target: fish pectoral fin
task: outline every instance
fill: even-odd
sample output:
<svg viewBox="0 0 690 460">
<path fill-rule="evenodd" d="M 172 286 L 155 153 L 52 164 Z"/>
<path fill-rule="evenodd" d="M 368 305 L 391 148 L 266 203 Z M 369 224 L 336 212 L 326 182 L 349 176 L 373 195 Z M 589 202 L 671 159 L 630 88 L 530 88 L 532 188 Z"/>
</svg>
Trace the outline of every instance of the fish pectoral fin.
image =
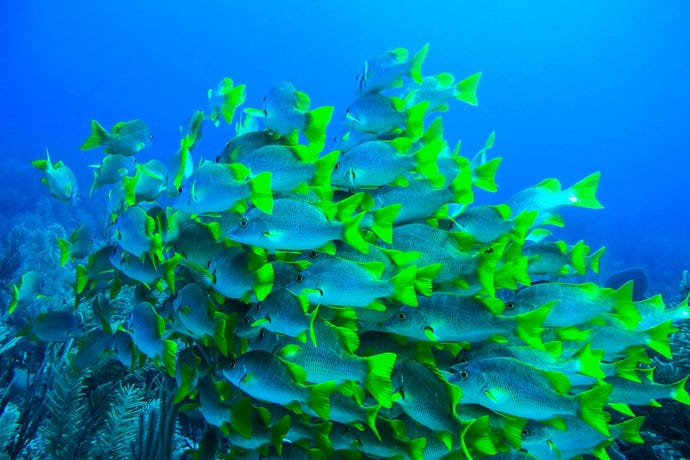
<svg viewBox="0 0 690 460">
<path fill-rule="evenodd" d="M 433 328 L 429 326 L 425 326 L 424 331 L 425 336 L 431 341 L 435 342 L 439 340 L 438 336 L 435 334 Z"/>
<path fill-rule="evenodd" d="M 484 389 L 484 394 L 490 399 L 494 402 L 497 403 L 499 402 L 498 399 L 490 390 L 486 389 L 485 391 Z"/>
<path fill-rule="evenodd" d="M 253 373 L 252 372 L 248 372 L 243 375 L 239 381 L 239 383 L 244 383 L 248 381 L 253 377 Z"/>
</svg>

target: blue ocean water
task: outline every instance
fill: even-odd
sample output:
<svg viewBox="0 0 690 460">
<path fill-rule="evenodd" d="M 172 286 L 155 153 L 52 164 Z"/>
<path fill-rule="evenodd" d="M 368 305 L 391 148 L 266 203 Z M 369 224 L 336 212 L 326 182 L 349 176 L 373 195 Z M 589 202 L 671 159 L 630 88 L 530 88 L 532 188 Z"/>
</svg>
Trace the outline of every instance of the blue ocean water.
<svg viewBox="0 0 690 460">
<path fill-rule="evenodd" d="M 355 93 L 355 78 L 365 59 L 399 46 L 415 50 L 427 42 L 432 45 L 423 69 L 425 76 L 448 70 L 459 78 L 482 70 L 478 108 L 456 104 L 444 119 L 447 139 L 461 139 L 466 156 L 479 149 L 492 129 L 498 133 L 495 154 L 505 157 L 498 177 L 499 193 L 480 198 L 495 204 L 547 177 L 557 177 L 566 187 L 595 170 L 603 171 L 599 194 L 605 210 L 567 212 L 567 227 L 557 235 L 573 241 L 582 238 L 593 247 L 607 246 L 603 272 L 636 265 L 646 269 L 656 290 L 675 289 L 682 269 L 690 267 L 690 239 L 688 201 L 690 94 L 690 30 L 686 27 L 690 7 L 684 1 L 506 1 L 294 1 L 104 2 L 35 0 L 3 4 L 0 49 L 2 67 L 3 135 L 0 141 L 4 166 L 0 213 L 5 220 L 31 206 L 45 190 L 38 186 L 39 172 L 30 168 L 29 160 L 43 157 L 46 147 L 74 169 L 85 191 L 92 175 L 86 165 L 97 162 L 98 153 L 78 151 L 93 117 L 106 125 L 139 117 L 149 122 L 155 141 L 147 156 L 166 157 L 177 148 L 179 127 L 195 109 L 206 107 L 206 91 L 225 75 L 248 85 L 248 106 L 260 107 L 262 97 L 273 84 L 287 79 L 312 97 L 313 105 L 336 105 L 329 137 L 340 135 L 339 123 Z M 233 132 L 207 129 L 202 155 L 213 159 Z"/>
<path fill-rule="evenodd" d="M 481 70 L 478 108 L 455 102 L 444 117 L 445 137 L 451 143 L 462 139 L 462 153 L 471 157 L 495 130 L 497 143 L 490 155 L 504 157 L 497 178 L 499 193 L 478 192 L 476 204 L 503 203 L 516 192 L 554 176 L 566 187 L 595 171 L 603 173 L 598 196 L 605 210 L 565 209 L 566 228 L 553 230 L 570 244 L 582 238 L 594 249 L 606 245 L 599 284 L 610 274 L 627 267 L 643 267 L 650 279 L 649 295 L 661 291 L 667 300 L 678 294 L 678 283 L 683 269 L 690 269 L 690 214 L 688 204 L 690 93 L 690 32 L 686 26 L 690 5 L 683 1 L 436 1 L 195 1 L 61 1 L 34 0 L 0 5 L 0 46 L 2 115 L 0 205 L 0 251 L 14 224 L 43 226 L 55 219 L 69 229 L 103 211 L 104 194 L 86 199 L 92 175 L 90 165 L 102 160 L 100 151 L 79 151 L 94 118 L 108 128 L 118 121 L 144 118 L 154 134 L 153 145 L 137 156 L 141 163 L 153 158 L 166 160 L 179 148 L 179 128 L 194 110 L 207 108 L 207 91 L 226 75 L 247 86 L 247 107 L 261 107 L 264 94 L 276 83 L 288 80 L 312 97 L 312 107 L 335 105 L 326 150 L 336 148 L 346 108 L 356 97 L 356 79 L 364 61 L 399 46 L 414 52 L 428 42 L 431 48 L 423 67 L 424 76 L 451 71 L 458 80 Z M 77 174 L 83 199 L 74 206 L 50 199 L 31 160 L 44 157 L 47 147 L 53 160 L 64 160 Z M 195 158 L 214 159 L 235 132 L 229 125 L 214 129 L 207 124 L 201 144 L 194 152 Z"/>
</svg>

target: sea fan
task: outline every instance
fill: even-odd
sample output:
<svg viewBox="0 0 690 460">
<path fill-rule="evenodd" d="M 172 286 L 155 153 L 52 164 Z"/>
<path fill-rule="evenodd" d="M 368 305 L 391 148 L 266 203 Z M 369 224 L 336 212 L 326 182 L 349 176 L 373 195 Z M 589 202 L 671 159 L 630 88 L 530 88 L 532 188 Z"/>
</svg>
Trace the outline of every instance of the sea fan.
<svg viewBox="0 0 690 460">
<path fill-rule="evenodd" d="M 55 381 L 54 386 L 48 394 L 46 403 L 49 411 L 49 418 L 47 423 L 40 428 L 39 432 L 45 443 L 42 458 L 48 458 L 56 460 L 67 459 L 73 459 L 79 448 L 79 444 L 82 439 L 81 432 L 84 428 L 83 422 L 87 409 L 83 399 L 83 393 L 85 389 L 83 376 L 75 377 L 71 376 L 66 372 L 60 372 Z"/>
<path fill-rule="evenodd" d="M 122 385 L 116 390 L 105 419 L 105 424 L 96 436 L 93 446 L 89 453 L 88 458 L 99 459 L 128 458 L 129 447 L 137 437 L 139 415 L 145 403 L 142 388 L 131 385 Z"/>
</svg>

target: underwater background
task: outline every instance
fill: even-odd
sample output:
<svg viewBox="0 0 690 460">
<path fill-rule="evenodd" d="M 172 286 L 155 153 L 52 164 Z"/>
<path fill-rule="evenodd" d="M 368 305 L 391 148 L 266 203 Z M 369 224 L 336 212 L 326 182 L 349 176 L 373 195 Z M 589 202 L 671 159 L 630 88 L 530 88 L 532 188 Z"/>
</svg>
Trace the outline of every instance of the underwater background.
<svg viewBox="0 0 690 460">
<path fill-rule="evenodd" d="M 2 84 L 0 91 L 4 106 L 2 147 L 6 171 L 1 208 L 4 220 L 27 207 L 32 192 L 20 192 L 36 182 L 28 161 L 48 148 L 68 164 L 90 164 L 93 154 L 78 151 L 92 117 L 106 125 L 136 117 L 147 121 L 156 139 L 148 154 L 163 157 L 176 149 L 178 129 L 191 111 L 206 104 L 204 91 L 226 75 L 250 84 L 247 104 L 256 107 L 271 86 L 286 79 L 309 93 L 315 105 L 334 104 L 336 122 L 356 93 L 356 76 L 364 59 L 400 46 L 416 50 L 429 41 L 432 50 L 425 64 L 425 75 L 449 70 L 457 75 L 483 71 L 478 108 L 462 106 L 446 115 L 446 131 L 452 142 L 459 138 L 470 151 L 480 148 L 490 131 L 497 131 L 496 151 L 505 158 L 498 177 L 499 194 L 486 198 L 495 203 L 547 177 L 557 177 L 567 186 L 594 170 L 602 170 L 600 198 L 606 210 L 578 214 L 565 229 L 595 247 L 606 245 L 605 270 L 636 266 L 644 268 L 657 292 L 675 286 L 690 257 L 688 197 L 690 94 L 690 33 L 684 21 L 690 11 L 685 2 L 611 1 L 488 1 L 304 2 L 295 1 L 255 2 L 52 2 L 39 0 L 2 6 Z M 84 187 L 92 177 L 89 169 L 74 167 L 75 173 Z M 338 123 L 331 124 L 328 135 L 338 136 Z M 208 130 L 207 135 L 228 136 Z"/>
<path fill-rule="evenodd" d="M 602 171 L 597 196 L 604 210 L 565 209 L 566 227 L 554 230 L 557 238 L 572 242 L 582 239 L 593 248 L 606 247 L 597 282 L 602 285 L 609 275 L 634 266 L 642 269 L 648 279 L 647 295 L 661 293 L 667 301 L 678 297 L 682 272 L 690 268 L 690 156 L 690 58 L 689 4 L 682 1 L 395 1 L 197 1 L 105 1 L 99 2 L 34 0 L 0 5 L 0 42 L 2 121 L 3 180 L 0 185 L 0 250 L 7 250 L 10 231 L 19 224 L 35 230 L 57 223 L 69 230 L 103 212 L 103 194 L 87 199 L 92 172 L 88 165 L 100 162 L 101 154 L 79 150 L 94 118 L 107 128 L 123 120 L 144 119 L 154 136 L 142 159 L 168 159 L 179 147 L 180 128 L 194 110 L 207 107 L 206 90 L 226 76 L 247 85 L 247 107 L 260 107 L 264 96 L 274 84 L 287 80 L 310 95 L 313 107 L 335 106 L 324 152 L 332 151 L 345 130 L 341 122 L 351 101 L 357 97 L 357 76 L 365 60 L 400 46 L 413 52 L 430 43 L 423 75 L 451 72 L 459 78 L 482 71 L 477 107 L 459 103 L 443 116 L 445 137 L 451 145 L 461 139 L 464 152 L 477 152 L 493 130 L 497 133 L 492 155 L 504 157 L 496 178 L 498 193 L 476 191 L 475 203 L 497 204 L 546 178 L 557 177 L 566 188 L 594 171 Z M 62 160 L 74 170 L 84 198 L 73 205 L 50 200 L 31 161 L 45 156 L 46 147 L 54 160 Z M 205 128 L 203 142 L 193 158 L 213 159 L 234 134 L 233 127 Z M 659 459 L 690 455 L 680 443 L 675 451 L 673 442 L 687 434 L 678 430 L 666 437 L 660 430 L 655 442 L 672 446 L 656 452 Z"/>
</svg>

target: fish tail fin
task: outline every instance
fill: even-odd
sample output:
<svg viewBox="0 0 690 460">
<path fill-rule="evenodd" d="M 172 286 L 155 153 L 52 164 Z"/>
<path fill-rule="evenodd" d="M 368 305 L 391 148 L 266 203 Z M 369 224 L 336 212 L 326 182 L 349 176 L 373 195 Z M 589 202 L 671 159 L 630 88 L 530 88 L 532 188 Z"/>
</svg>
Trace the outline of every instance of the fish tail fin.
<svg viewBox="0 0 690 460">
<path fill-rule="evenodd" d="M 607 422 L 608 414 L 602 409 L 607 402 L 611 389 L 611 385 L 604 385 L 596 386 L 575 396 L 580 404 L 580 415 L 583 420 L 598 431 L 608 437 L 610 437 Z"/>
<path fill-rule="evenodd" d="M 599 273 L 600 265 L 600 261 L 602 257 L 606 250 L 606 246 L 603 246 L 594 253 L 585 257 L 585 263 L 590 266 L 592 271 L 597 274 Z"/>
<path fill-rule="evenodd" d="M 391 375 L 397 356 L 395 353 L 387 352 L 365 358 L 366 368 L 367 368 L 364 386 L 381 406 L 388 408 L 392 408 L 392 396 L 393 392 L 391 379 Z"/>
<path fill-rule="evenodd" d="M 409 452 L 408 453 L 412 460 L 424 460 L 425 457 L 424 454 L 426 446 L 426 441 L 427 441 L 425 437 L 420 437 L 415 439 L 409 440 L 408 445 Z"/>
<path fill-rule="evenodd" d="M 33 160 L 32 159 L 31 164 L 38 169 L 45 172 L 49 167 L 50 163 L 49 160 L 43 159 L 39 159 L 37 160 Z"/>
<path fill-rule="evenodd" d="M 231 124 L 236 110 L 239 106 L 245 102 L 246 96 L 246 85 L 242 85 L 232 86 L 233 82 L 228 78 L 230 82 L 230 87 L 222 89 L 224 97 L 222 106 L 220 108 L 221 113 L 226 123 Z"/>
<path fill-rule="evenodd" d="M 600 181 L 601 172 L 595 172 L 576 183 L 566 190 L 569 194 L 568 200 L 571 205 L 593 209 L 602 209 L 603 205 L 598 200 L 595 195 Z"/>
<path fill-rule="evenodd" d="M 424 117 L 429 105 L 428 101 L 424 101 L 407 108 L 405 135 L 413 140 L 417 140 L 423 135 L 424 121 Z"/>
<path fill-rule="evenodd" d="M 223 356 L 227 356 L 228 352 L 228 345 L 226 335 L 226 331 L 228 323 L 227 316 L 219 313 L 217 313 L 214 319 L 214 329 L 213 338 L 219 350 Z"/>
<path fill-rule="evenodd" d="M 122 188 L 124 192 L 124 200 L 127 206 L 131 206 L 136 204 L 136 192 L 137 176 L 125 176 L 122 180 Z"/>
<path fill-rule="evenodd" d="M 388 244 L 392 244 L 392 230 L 395 219 L 402 208 L 402 204 L 392 204 L 379 209 L 374 212 L 373 222 L 370 229 L 382 240 Z"/>
<path fill-rule="evenodd" d="M 516 335 L 527 344 L 537 349 L 544 350 L 544 346 L 541 339 L 541 334 L 543 330 L 542 326 L 552 308 L 552 304 L 546 304 L 538 309 L 515 316 L 516 322 Z"/>
<path fill-rule="evenodd" d="M 647 345 L 653 350 L 667 358 L 672 360 L 671 347 L 668 341 L 668 336 L 673 333 L 678 331 L 678 328 L 673 327 L 673 320 L 669 320 L 664 323 L 662 323 L 646 331 L 648 336 L 647 341 Z"/>
<path fill-rule="evenodd" d="M 335 150 L 317 159 L 314 163 L 315 170 L 312 185 L 319 193 L 320 198 L 331 198 L 333 193 L 331 185 L 331 176 L 339 157 L 340 152 Z"/>
<path fill-rule="evenodd" d="M 439 170 L 437 162 L 438 157 L 442 150 L 444 143 L 442 138 L 436 138 L 414 153 L 416 161 L 415 170 L 427 178 L 435 186 L 441 188 L 445 182 L 445 177 Z"/>
<path fill-rule="evenodd" d="M 531 284 L 531 280 L 527 271 L 528 267 L 528 256 L 522 256 L 505 263 L 495 270 L 494 277 L 494 285 L 497 287 L 513 289 L 518 289 L 517 283 L 519 283 L 526 286 Z"/>
<path fill-rule="evenodd" d="M 364 211 L 347 220 L 343 224 L 343 241 L 356 249 L 362 253 L 367 254 L 369 251 L 369 245 L 359 232 L 359 227 L 365 215 Z"/>
<path fill-rule="evenodd" d="M 576 270 L 578 274 L 583 275 L 586 273 L 586 265 L 585 258 L 586 250 L 588 249 L 583 240 L 579 240 L 572 248 L 570 252 L 570 264 Z"/>
<path fill-rule="evenodd" d="M 478 100 L 476 94 L 477 89 L 482 73 L 478 72 L 462 80 L 455 85 L 455 98 L 472 106 L 478 106 Z"/>
<path fill-rule="evenodd" d="M 673 388 L 671 392 L 671 397 L 676 400 L 686 405 L 690 405 L 690 396 L 685 388 L 685 386 L 690 376 L 690 373 L 683 378 L 678 381 L 671 384 Z"/>
<path fill-rule="evenodd" d="M 259 301 L 264 300 L 266 296 L 270 293 L 273 287 L 275 273 L 273 265 L 270 263 L 266 263 L 255 272 L 255 281 L 256 283 L 253 290 L 256 296 Z"/>
<path fill-rule="evenodd" d="M 403 269 L 393 277 L 390 280 L 393 290 L 392 297 L 406 305 L 415 307 L 418 306 L 418 301 L 415 288 L 415 283 L 417 267 L 413 265 Z"/>
<path fill-rule="evenodd" d="M 591 348 L 591 342 L 589 342 L 573 355 L 577 362 L 577 371 L 581 374 L 593 377 L 598 379 L 602 379 L 606 377 L 606 375 L 601 368 L 601 361 L 603 357 L 603 351 L 599 350 L 593 351 Z"/>
<path fill-rule="evenodd" d="M 615 302 L 613 308 L 623 322 L 631 328 L 635 328 L 642 318 L 633 301 L 634 280 L 629 280 L 618 288 L 612 295 Z"/>
<path fill-rule="evenodd" d="M 323 106 L 310 111 L 306 113 L 306 121 L 304 129 L 304 134 L 309 143 L 309 148 L 314 152 L 321 152 L 324 148 L 326 136 L 326 129 L 331 119 L 334 110 L 334 106 Z"/>
<path fill-rule="evenodd" d="M 538 213 L 535 209 L 531 211 L 524 211 L 514 218 L 513 223 L 513 234 L 517 243 L 521 245 L 524 244 L 527 234 L 527 233 L 532 226 L 536 218 Z"/>
<path fill-rule="evenodd" d="M 330 397 L 337 387 L 337 382 L 332 380 L 317 384 L 314 385 L 309 388 L 309 395 L 307 404 L 314 412 L 325 420 L 330 420 Z"/>
<path fill-rule="evenodd" d="M 469 446 L 484 455 L 492 456 L 497 454 L 497 450 L 491 435 L 493 431 L 490 425 L 489 415 L 484 415 L 470 422 L 467 426 L 463 428 L 460 434 L 460 438 L 462 446 Z"/>
<path fill-rule="evenodd" d="M 286 415 L 281 418 L 270 428 L 271 432 L 270 437 L 271 443 L 279 456 L 282 455 L 283 439 L 287 434 L 289 430 L 290 426 L 290 416 L 286 414 Z"/>
<path fill-rule="evenodd" d="M 251 194 L 249 201 L 255 205 L 260 210 L 268 214 L 272 214 L 273 208 L 273 196 L 271 190 L 272 173 L 268 171 L 265 171 L 255 176 L 249 180 Z"/>
<path fill-rule="evenodd" d="M 71 249 L 71 243 L 63 238 L 57 238 L 57 243 L 59 248 L 60 254 L 60 266 L 64 266 L 68 261 L 71 254 L 70 247 Z"/>
<path fill-rule="evenodd" d="M 415 281 L 415 289 L 422 295 L 429 297 L 432 295 L 433 287 L 433 280 L 438 274 L 442 266 L 441 262 L 418 268 L 417 271 Z"/>
<path fill-rule="evenodd" d="M 111 136 L 96 120 L 91 120 L 91 132 L 89 136 L 80 147 L 81 151 L 87 150 L 101 146 L 105 145 L 107 143 Z"/>
<path fill-rule="evenodd" d="M 84 266 L 79 264 L 76 268 L 76 283 L 75 290 L 77 294 L 81 294 L 86 286 L 88 282 L 88 269 Z"/>
<path fill-rule="evenodd" d="M 475 186 L 481 189 L 492 192 L 496 192 L 498 188 L 495 178 L 499 167 L 502 161 L 502 157 L 497 157 L 474 168 L 473 173 L 473 182 Z"/>
<path fill-rule="evenodd" d="M 609 427 L 615 439 L 619 439 L 628 442 L 636 444 L 643 444 L 644 441 L 640 433 L 641 428 L 645 419 L 645 416 L 639 416 L 624 421 Z"/>
<path fill-rule="evenodd" d="M 422 82 L 422 66 L 425 60 L 428 53 L 429 48 L 429 44 L 427 43 L 411 58 L 410 63 L 409 75 L 415 82 L 420 83 Z"/>
<path fill-rule="evenodd" d="M 173 294 L 175 293 L 175 269 L 182 258 L 181 254 L 175 254 L 174 256 L 162 263 L 162 267 L 164 278 L 170 289 Z"/>
<path fill-rule="evenodd" d="M 12 284 L 12 297 L 10 302 L 8 306 L 8 314 L 10 314 L 15 310 L 18 305 L 19 299 L 19 288 L 16 284 Z"/>
<path fill-rule="evenodd" d="M 367 424 L 370 428 L 374 434 L 380 441 L 381 437 L 378 431 L 376 424 L 377 417 L 382 405 L 378 404 L 377 405 L 373 405 L 365 408 L 365 415 Z"/>
<path fill-rule="evenodd" d="M 174 378 L 176 374 L 176 366 L 177 344 L 174 340 L 164 340 L 164 350 L 161 359 L 166 370 L 170 376 Z"/>
</svg>

